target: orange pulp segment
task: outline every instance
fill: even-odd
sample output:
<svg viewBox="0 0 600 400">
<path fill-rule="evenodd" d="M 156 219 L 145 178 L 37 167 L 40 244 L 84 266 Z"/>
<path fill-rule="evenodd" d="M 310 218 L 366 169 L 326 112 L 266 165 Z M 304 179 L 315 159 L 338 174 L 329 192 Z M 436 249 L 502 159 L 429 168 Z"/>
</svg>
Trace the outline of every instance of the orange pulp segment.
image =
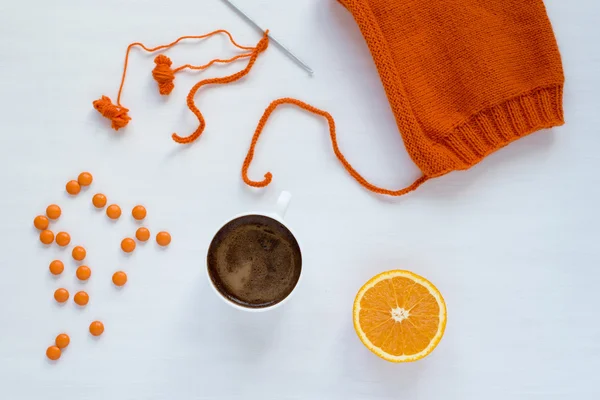
<svg viewBox="0 0 600 400">
<path fill-rule="evenodd" d="M 419 360 L 430 354 L 440 342 L 445 330 L 447 314 L 445 302 L 437 288 L 426 279 L 409 271 L 395 270 L 377 274 L 361 288 L 356 296 L 353 308 L 353 318 L 355 330 L 363 344 L 374 353 L 385 360 L 393 362 L 407 362 Z"/>
</svg>

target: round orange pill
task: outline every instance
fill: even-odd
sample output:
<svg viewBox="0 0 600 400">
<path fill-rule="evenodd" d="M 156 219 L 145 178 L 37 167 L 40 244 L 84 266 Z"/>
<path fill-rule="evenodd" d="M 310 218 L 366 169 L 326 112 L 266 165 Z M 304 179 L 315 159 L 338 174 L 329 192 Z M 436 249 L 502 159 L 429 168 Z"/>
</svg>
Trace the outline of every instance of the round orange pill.
<svg viewBox="0 0 600 400">
<path fill-rule="evenodd" d="M 142 220 L 146 217 L 147 213 L 146 208 L 140 205 L 136 205 L 132 210 L 132 216 L 137 220 Z"/>
<path fill-rule="evenodd" d="M 59 232 L 56 236 L 56 242 L 59 246 L 63 247 L 68 245 L 70 243 L 71 239 L 69 234 L 65 232 Z"/>
<path fill-rule="evenodd" d="M 114 204 L 108 207 L 106 211 L 107 216 L 112 219 L 118 219 L 121 215 L 121 209 L 118 205 Z"/>
<path fill-rule="evenodd" d="M 106 206 L 107 200 L 106 196 L 100 193 L 94 195 L 92 201 L 93 205 L 97 208 L 102 208 Z"/>
<path fill-rule="evenodd" d="M 113 274 L 112 279 L 113 283 L 117 286 L 122 287 L 120 286 L 124 286 L 127 281 L 127 276 L 125 272 L 121 271 L 118 271 Z"/>
<path fill-rule="evenodd" d="M 39 230 L 43 230 L 47 229 L 49 225 L 49 221 L 47 217 L 42 215 L 35 217 L 34 222 L 34 226 Z"/>
<path fill-rule="evenodd" d="M 52 243 L 54 240 L 54 234 L 52 231 L 48 230 L 42 230 L 44 231 L 40 232 L 40 241 L 44 244 L 48 245 Z"/>
<path fill-rule="evenodd" d="M 74 180 L 70 180 L 66 185 L 66 191 L 71 195 L 76 195 L 80 192 L 81 188 L 80 184 L 76 181 Z"/>
<path fill-rule="evenodd" d="M 148 240 L 150 237 L 150 233 L 148 229 L 144 227 L 141 227 L 136 230 L 136 238 L 140 241 L 144 242 Z"/>
<path fill-rule="evenodd" d="M 88 186 L 92 183 L 93 179 L 93 176 L 88 172 L 83 172 L 81 173 L 80 173 L 77 180 L 80 186 Z"/>
<path fill-rule="evenodd" d="M 164 247 L 169 245 L 171 241 L 171 236 L 168 232 L 162 231 L 158 233 L 156 237 L 156 240 L 159 245 Z"/>
<path fill-rule="evenodd" d="M 86 256 L 86 250 L 81 246 L 75 246 L 72 251 L 72 258 L 78 261 L 82 261 Z"/>
<path fill-rule="evenodd" d="M 64 269 L 64 265 L 62 261 L 58 260 L 55 260 L 50 263 L 49 268 L 50 272 L 54 275 L 58 275 L 62 273 Z"/>
<path fill-rule="evenodd" d="M 56 337 L 55 342 L 56 346 L 60 349 L 63 349 L 67 347 L 70 343 L 70 337 L 66 334 L 62 333 L 64 334 L 60 334 Z"/>
<path fill-rule="evenodd" d="M 80 291 L 76 293 L 74 297 L 74 302 L 80 306 L 84 306 L 88 304 L 89 300 L 89 295 L 84 291 Z"/>
<path fill-rule="evenodd" d="M 135 250 L 136 244 L 134 240 L 130 238 L 124 238 L 121 243 L 121 247 L 124 252 L 129 253 L 133 252 Z"/>
<path fill-rule="evenodd" d="M 76 275 L 79 280 L 84 281 L 90 278 L 91 274 L 91 269 L 87 266 L 83 265 L 78 267 L 76 271 Z"/>
<path fill-rule="evenodd" d="M 61 215 L 62 212 L 60 207 L 56 204 L 52 204 L 47 207 L 46 212 L 47 217 L 53 220 L 54 220 L 58 219 Z"/>
<path fill-rule="evenodd" d="M 94 336 L 100 336 L 104 331 L 104 326 L 102 322 L 99 321 L 95 321 L 91 323 L 89 327 L 89 332 Z"/>
<path fill-rule="evenodd" d="M 62 303 L 66 302 L 67 301 L 69 297 L 69 293 L 66 289 L 62 288 L 58 288 L 54 293 L 54 297 L 57 302 Z"/>
<path fill-rule="evenodd" d="M 47 348 L 46 354 L 47 358 L 54 361 L 59 359 L 61 355 L 61 351 L 59 347 L 55 346 L 51 346 Z"/>
</svg>

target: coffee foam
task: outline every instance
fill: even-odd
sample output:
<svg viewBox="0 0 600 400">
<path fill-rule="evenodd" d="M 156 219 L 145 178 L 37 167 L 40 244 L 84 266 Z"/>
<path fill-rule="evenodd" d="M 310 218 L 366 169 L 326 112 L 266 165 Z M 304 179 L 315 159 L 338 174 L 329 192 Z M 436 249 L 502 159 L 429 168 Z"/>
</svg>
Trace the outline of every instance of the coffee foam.
<svg viewBox="0 0 600 400">
<path fill-rule="evenodd" d="M 290 294 L 299 279 L 301 268 L 301 258 L 299 246 L 291 233 L 280 223 L 270 218 L 262 216 L 245 216 L 230 222 L 218 232 L 210 246 L 208 260 L 211 278 L 221 293 L 233 301 L 247 307 L 265 307 L 278 303 Z"/>
</svg>

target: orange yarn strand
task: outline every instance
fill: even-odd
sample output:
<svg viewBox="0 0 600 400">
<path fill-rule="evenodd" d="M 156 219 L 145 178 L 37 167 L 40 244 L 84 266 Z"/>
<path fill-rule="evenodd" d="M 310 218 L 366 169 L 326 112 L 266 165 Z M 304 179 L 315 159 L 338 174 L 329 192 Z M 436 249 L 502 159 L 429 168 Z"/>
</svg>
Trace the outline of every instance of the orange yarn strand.
<svg viewBox="0 0 600 400">
<path fill-rule="evenodd" d="M 175 142 L 182 144 L 188 144 L 193 142 L 200 137 L 204 130 L 206 125 L 205 119 L 200 111 L 195 105 L 194 98 L 200 87 L 212 84 L 226 84 L 237 81 L 248 74 L 252 68 L 258 56 L 267 49 L 268 45 L 268 31 L 267 31 L 254 49 L 249 58 L 247 66 L 242 70 L 229 76 L 202 80 L 192 87 L 187 97 L 187 103 L 188 107 L 198 119 L 200 125 L 193 133 L 186 137 L 179 136 L 177 133 L 173 133 L 172 137 Z"/>
<path fill-rule="evenodd" d="M 187 39 L 205 39 L 221 33 L 226 35 L 234 46 L 240 49 L 253 52 L 256 48 L 252 47 L 239 45 L 228 31 L 220 29 L 203 35 L 195 36 L 183 36 L 172 42 L 171 43 L 150 48 L 141 43 L 137 42 L 132 43 L 127 47 L 122 76 L 117 97 L 116 105 L 112 103 L 111 99 L 105 95 L 93 102 L 94 108 L 102 115 L 112 121 L 112 128 L 117 130 L 126 126 L 131 119 L 128 114 L 129 110 L 121 105 L 121 97 L 126 76 L 130 52 L 133 47 L 140 47 L 145 51 L 150 53 L 170 48 Z M 205 65 L 196 67 L 188 64 L 171 71 L 171 60 L 167 57 L 163 55 L 159 55 L 155 60 L 156 66 L 153 71 L 153 77 L 157 81 L 159 88 L 159 92 L 163 95 L 169 94 L 174 87 L 173 81 L 175 73 L 186 68 L 200 70 L 207 68 L 217 62 L 224 63 L 228 63 L 244 57 L 250 57 L 251 53 L 245 53 L 226 60 L 215 59 Z"/>
<path fill-rule="evenodd" d="M 242 178 L 247 185 L 254 187 L 265 187 L 270 184 L 272 180 L 272 175 L 270 171 L 266 173 L 263 180 L 259 181 L 254 181 L 248 178 L 248 170 L 253 159 L 256 145 L 261 134 L 270 116 L 279 105 L 288 104 L 294 105 L 306 111 L 323 117 L 328 121 L 331 140 L 334 153 L 343 166 L 352 177 L 365 188 L 375 193 L 393 196 L 401 196 L 415 190 L 428 179 L 425 175 L 421 177 L 408 187 L 398 190 L 390 190 L 378 187 L 370 183 L 357 172 L 346 159 L 340 150 L 337 141 L 335 122 L 332 116 L 327 112 L 312 106 L 299 100 L 291 98 L 282 98 L 272 102 L 265 111 L 259 122 L 252 139 L 250 147 L 242 167 Z"/>
<path fill-rule="evenodd" d="M 199 70 L 203 70 L 208 68 L 216 63 L 230 63 L 239 59 L 244 58 L 252 57 L 252 53 L 243 53 L 245 54 L 240 54 L 225 60 L 221 59 L 212 59 L 209 63 L 199 66 L 194 66 L 189 64 L 183 65 L 173 70 L 173 73 L 176 73 L 182 70 L 186 69 Z"/>
<path fill-rule="evenodd" d="M 212 59 L 209 63 L 199 66 L 195 66 L 188 64 L 179 67 L 175 69 L 171 69 L 172 61 L 166 55 L 160 54 L 155 59 L 156 66 L 152 72 L 153 77 L 157 82 L 159 89 L 159 93 L 162 95 L 169 95 L 174 87 L 173 81 L 174 79 L 174 74 L 184 69 L 203 70 L 211 66 L 216 63 L 230 63 L 238 59 L 250 57 L 253 53 L 244 53 L 225 60 L 219 59 Z"/>
</svg>

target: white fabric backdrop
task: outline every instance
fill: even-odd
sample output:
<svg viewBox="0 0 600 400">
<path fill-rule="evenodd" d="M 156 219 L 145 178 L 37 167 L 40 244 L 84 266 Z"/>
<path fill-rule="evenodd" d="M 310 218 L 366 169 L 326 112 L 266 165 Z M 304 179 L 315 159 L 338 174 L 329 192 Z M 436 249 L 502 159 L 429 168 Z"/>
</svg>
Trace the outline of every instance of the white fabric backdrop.
<svg viewBox="0 0 600 400">
<path fill-rule="evenodd" d="M 248 12 L 308 62 L 317 73 L 312 79 L 272 46 L 242 83 L 203 90 L 196 99 L 209 122 L 203 137 L 191 147 L 181 147 L 170 140 L 171 132 L 186 134 L 196 127 L 195 117 L 185 108 L 185 95 L 199 76 L 220 76 L 240 69 L 243 63 L 177 76 L 172 96 L 161 99 L 150 76 L 153 57 L 134 50 L 123 99 L 133 118 L 128 128 L 115 134 L 90 104 L 103 93 L 115 99 L 126 45 L 138 40 L 153 46 L 184 35 L 226 28 L 243 44 L 254 45 L 261 36 L 220 1 L 53 1 L 23 0 L 0 3 L 0 208 L 3 212 L 0 240 L 0 399 L 8 399 L 473 399 L 598 399 L 600 394 L 595 378 L 600 366 L 600 330 L 597 289 L 600 277 L 599 192 L 600 56 L 598 51 L 600 2 L 546 0 L 563 58 L 567 79 L 565 94 L 566 126 L 518 140 L 471 169 L 428 182 L 416 192 L 396 200 L 372 196 L 351 179 L 333 157 L 325 122 L 287 108 L 274 115 L 257 149 L 251 176 L 257 179 L 270 169 L 275 179 L 268 189 L 252 191 L 241 182 L 239 171 L 257 121 L 272 98 L 295 96 L 331 112 L 338 123 L 340 146 L 354 166 L 373 182 L 393 189 L 411 183 L 420 174 L 406 153 L 368 50 L 349 13 L 334 0 L 237 0 Z M 212 294 L 203 273 L 205 248 L 218 223 L 236 213 L 269 208 L 284 188 L 295 195 L 287 217 L 304 246 L 304 277 L 294 299 L 271 314 L 251 315 L 230 309 Z M 372 274 L 395 268 L 411 269 L 435 282 L 447 300 L 449 316 L 446 334 L 436 352 L 421 362 L 397 366 L 378 359 L 360 344 L 352 328 L 351 309 L 355 292 Z M 137 202 L 149 208 L 148 227 L 154 232 L 167 228 L 174 240 L 167 252 L 148 242 L 128 258 L 119 253 L 119 241 L 136 227 L 127 217 L 114 224 L 91 208 L 91 196 L 98 190 L 122 206 L 126 215 Z M 53 201 L 62 205 L 64 215 L 53 228 L 70 232 L 74 242 L 86 245 L 93 278 L 84 286 L 74 280 L 75 267 L 64 250 L 41 248 L 31 220 Z M 234 53 L 223 38 L 183 46 L 169 53 L 177 65 Z M 90 304 L 83 310 L 55 305 L 51 295 L 58 286 L 90 292 Z M 74 199 L 65 198 L 64 184 L 84 169 L 95 176 L 93 188 Z M 71 334 L 72 343 L 56 366 L 47 362 L 43 352 L 61 330 Z M 111 287 L 110 276 L 117 268 L 127 270 L 130 281 L 121 292 Z M 98 340 L 90 339 L 86 327 L 94 318 L 104 321 L 107 332 Z M 48 275 L 47 264 L 56 257 L 65 259 L 66 271 L 58 280 Z"/>
</svg>

